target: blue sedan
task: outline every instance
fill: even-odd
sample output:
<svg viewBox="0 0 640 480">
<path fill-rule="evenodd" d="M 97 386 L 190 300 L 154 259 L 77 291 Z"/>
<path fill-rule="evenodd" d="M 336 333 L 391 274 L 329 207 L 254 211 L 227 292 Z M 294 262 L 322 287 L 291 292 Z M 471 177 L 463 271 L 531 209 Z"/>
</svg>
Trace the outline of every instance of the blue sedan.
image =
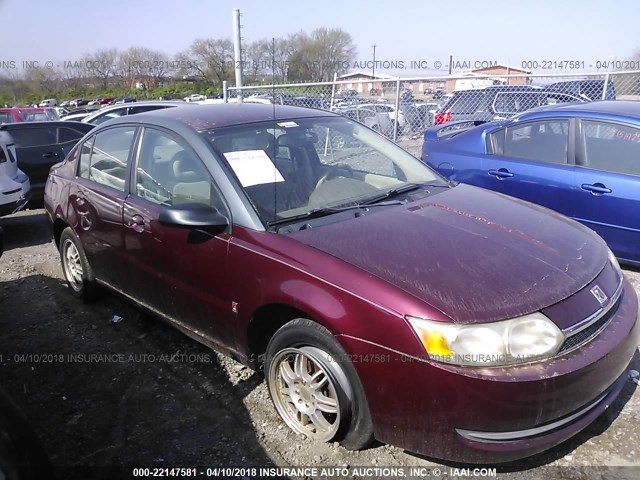
<svg viewBox="0 0 640 480">
<path fill-rule="evenodd" d="M 466 130 L 450 124 L 430 128 L 425 132 L 422 159 L 448 179 L 486 188 L 548 207 L 581 222 L 596 231 L 609 245 L 618 258 L 624 262 L 640 266 L 640 101 L 598 101 L 597 102 L 553 105 L 531 110 L 509 120 L 487 123 Z"/>
</svg>

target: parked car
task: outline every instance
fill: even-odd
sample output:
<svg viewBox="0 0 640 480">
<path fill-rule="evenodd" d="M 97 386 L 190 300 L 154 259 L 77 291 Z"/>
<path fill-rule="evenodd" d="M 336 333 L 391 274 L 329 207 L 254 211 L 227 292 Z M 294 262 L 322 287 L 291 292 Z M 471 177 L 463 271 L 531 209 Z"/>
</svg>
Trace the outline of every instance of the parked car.
<svg viewBox="0 0 640 480">
<path fill-rule="evenodd" d="M 586 101 L 603 100 L 616 100 L 615 86 L 612 80 L 607 82 L 603 79 L 590 79 L 588 80 L 575 80 L 559 82 L 554 83 L 548 86 L 547 89 L 566 93 L 582 99 Z M 603 94 L 606 88 L 606 92 L 603 99 Z"/>
<path fill-rule="evenodd" d="M 418 112 L 419 117 L 421 121 L 421 127 L 426 128 L 432 126 L 434 123 L 435 116 L 438 111 L 441 107 L 441 105 L 435 102 L 416 102 L 414 105 Z"/>
<path fill-rule="evenodd" d="M 189 96 L 184 98 L 184 101 L 187 102 L 193 102 L 206 100 L 208 98 L 204 95 L 200 94 L 192 94 Z"/>
<path fill-rule="evenodd" d="M 42 107 L 56 107 L 57 105 L 57 100 L 55 99 L 46 99 L 42 101 L 41 101 L 39 105 L 37 106 Z"/>
<path fill-rule="evenodd" d="M 89 115 L 89 113 L 72 113 L 61 118 L 61 121 L 79 121 Z"/>
<path fill-rule="evenodd" d="M 66 109 L 62 107 L 54 107 L 54 109 L 56 112 L 59 118 L 61 119 L 66 116 L 70 113 L 69 110 Z"/>
<path fill-rule="evenodd" d="M 2 256 L 4 249 L 4 232 L 2 227 L 0 225 L 0 257 Z"/>
<path fill-rule="evenodd" d="M 116 119 L 93 130 L 51 172 L 45 188 L 45 203 L 70 293 L 90 301 L 98 285 L 113 289 L 205 344 L 229 354 L 252 368 L 263 368 L 274 406 L 285 423 L 309 442 L 335 441 L 351 449 L 367 446 L 373 438 L 436 458 L 483 463 L 516 459 L 550 448 L 582 430 L 611 405 L 625 384 L 640 338 L 637 295 L 602 239 L 583 225 L 540 207 L 475 187 L 447 182 L 400 147 L 353 120 L 320 110 L 247 103 L 164 109 Z M 350 138 L 341 149 L 327 143 L 334 131 Z"/>
<path fill-rule="evenodd" d="M 585 100 L 557 91 L 549 91 L 531 86 L 517 86 L 493 86 L 480 89 L 456 91 L 435 116 L 434 121 L 436 125 L 463 120 L 470 121 L 489 121 L 508 118 L 524 111 L 544 105 L 568 102 L 581 102 Z"/>
<path fill-rule="evenodd" d="M 112 100 L 111 104 L 127 103 L 131 103 L 136 102 L 136 99 L 131 97 L 119 97 Z"/>
<path fill-rule="evenodd" d="M 364 108 L 365 109 L 373 110 L 378 113 L 384 114 L 388 116 L 392 122 L 395 121 L 396 117 L 398 118 L 398 126 L 402 129 L 405 125 L 405 116 L 402 111 L 396 112 L 395 105 L 387 103 L 378 102 L 376 103 L 371 103 L 359 104 L 354 108 L 360 109 Z"/>
<path fill-rule="evenodd" d="M 443 98 L 446 92 L 443 88 L 436 88 L 436 89 L 433 93 L 432 99 L 435 100 L 439 100 Z"/>
<path fill-rule="evenodd" d="M 0 124 L 5 123 L 10 123 L 32 121 L 55 121 L 59 120 L 57 112 L 52 108 L 30 107 L 12 107 L 10 108 L 0 108 Z"/>
<path fill-rule="evenodd" d="M 435 127 L 426 132 L 422 156 L 427 163 L 449 179 L 483 187 L 540 204 L 578 220 L 594 230 L 606 241 L 619 259 L 628 263 L 640 265 L 640 216 L 632 213 L 640 210 L 640 102 L 618 100 L 549 106 L 520 115 L 508 121 L 484 124 L 476 128 L 438 137 L 439 129 Z"/>
<path fill-rule="evenodd" d="M 95 106 L 108 105 L 112 103 L 114 99 L 115 98 L 109 97 L 101 97 L 93 100 L 88 103 L 88 106 Z"/>
<path fill-rule="evenodd" d="M 88 106 L 84 108 L 77 108 L 70 111 L 69 114 L 73 115 L 80 114 L 85 113 L 83 114 L 88 114 L 96 112 L 100 110 L 100 107 L 96 106 Z"/>
<path fill-rule="evenodd" d="M 71 106 L 75 107 L 79 107 L 83 106 L 88 105 L 88 104 L 90 100 L 89 100 L 82 98 L 77 98 L 79 99 L 72 100 L 70 103 Z"/>
<path fill-rule="evenodd" d="M 31 195 L 33 200 L 41 200 L 43 196 L 45 183 L 51 166 L 61 161 L 84 135 L 95 127 L 91 124 L 73 121 L 58 121 L 56 122 L 24 122 L 8 124 L 0 126 L 0 131 L 8 132 L 13 140 L 18 168 L 28 175 L 31 186 Z"/>
<path fill-rule="evenodd" d="M 24 208 L 27 204 L 30 198 L 31 192 L 31 188 L 28 176 L 18 168 L 16 157 L 16 153 L 13 139 L 7 131 L 0 130 L 0 216 L 9 215 Z"/>
<path fill-rule="evenodd" d="M 335 111 L 337 113 L 365 125 L 375 131 L 387 136 L 393 135 L 393 122 L 387 113 L 377 112 L 375 110 L 368 108 L 352 108 L 342 108 Z M 348 138 L 337 133 L 332 137 L 334 142 L 338 142 L 340 146 Z M 338 138 L 342 138 L 342 140 L 337 140 Z"/>
<path fill-rule="evenodd" d="M 66 101 L 64 101 L 58 106 L 66 108 L 67 107 L 72 107 L 72 101 L 68 100 Z"/>
<path fill-rule="evenodd" d="M 122 105 L 118 104 L 105 107 L 84 117 L 80 121 L 85 123 L 89 123 L 94 125 L 98 125 L 109 120 L 123 116 L 131 115 L 154 110 L 189 105 L 184 102 L 178 101 L 149 101 L 147 102 L 136 102 L 135 105 Z"/>
</svg>

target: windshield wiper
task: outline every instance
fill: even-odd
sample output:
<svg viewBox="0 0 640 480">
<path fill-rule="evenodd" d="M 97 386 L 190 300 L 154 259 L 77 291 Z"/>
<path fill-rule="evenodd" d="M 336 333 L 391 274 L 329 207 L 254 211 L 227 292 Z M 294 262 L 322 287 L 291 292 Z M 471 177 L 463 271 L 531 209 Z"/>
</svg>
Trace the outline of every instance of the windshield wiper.
<svg viewBox="0 0 640 480">
<path fill-rule="evenodd" d="M 364 206 L 371 206 L 376 203 L 391 198 L 425 187 L 432 187 L 447 188 L 450 186 L 446 183 L 442 184 L 414 183 L 409 183 L 386 191 L 382 194 L 378 196 L 368 199 L 364 202 L 359 205 Z"/>
<path fill-rule="evenodd" d="M 326 207 L 314 209 L 302 214 L 296 215 L 290 217 L 274 220 L 267 222 L 268 228 L 286 223 L 322 217 L 341 212 L 351 210 L 363 209 L 371 207 L 399 205 L 405 204 L 400 201 L 379 202 L 374 204 L 369 204 L 367 199 L 367 203 L 360 203 L 349 205 L 333 207 Z"/>
</svg>

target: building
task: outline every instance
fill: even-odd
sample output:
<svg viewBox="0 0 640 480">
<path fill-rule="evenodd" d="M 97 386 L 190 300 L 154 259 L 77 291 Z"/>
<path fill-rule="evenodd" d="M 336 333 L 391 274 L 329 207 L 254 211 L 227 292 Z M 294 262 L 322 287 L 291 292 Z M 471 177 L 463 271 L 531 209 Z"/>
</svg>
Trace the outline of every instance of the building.
<svg viewBox="0 0 640 480">
<path fill-rule="evenodd" d="M 396 81 L 398 77 L 390 75 L 377 73 L 373 74 L 360 71 L 358 71 L 338 76 L 338 81 L 348 81 L 351 83 L 340 84 L 340 90 L 354 90 L 360 93 L 364 92 L 374 94 L 379 94 L 383 92 L 383 88 L 387 88 L 391 87 L 395 88 L 395 84 L 390 83 Z"/>
<path fill-rule="evenodd" d="M 476 69 L 466 72 L 459 72 L 452 75 L 455 76 L 476 77 L 478 85 L 481 87 L 486 85 L 482 84 L 482 80 L 490 80 L 497 85 L 526 85 L 531 83 L 530 75 L 532 71 L 527 71 L 513 67 L 504 65 L 493 66 Z M 467 79 L 454 78 L 446 80 L 445 88 L 449 93 L 458 90 L 470 89 L 468 87 L 458 88 L 461 80 L 465 81 Z M 472 78 L 469 78 L 467 82 L 472 82 Z"/>
</svg>

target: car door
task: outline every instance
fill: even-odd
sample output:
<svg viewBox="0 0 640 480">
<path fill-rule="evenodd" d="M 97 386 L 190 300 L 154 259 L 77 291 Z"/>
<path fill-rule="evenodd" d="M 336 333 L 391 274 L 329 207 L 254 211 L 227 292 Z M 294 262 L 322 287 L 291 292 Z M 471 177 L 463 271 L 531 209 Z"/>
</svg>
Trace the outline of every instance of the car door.
<svg viewBox="0 0 640 480">
<path fill-rule="evenodd" d="M 184 140 L 170 132 L 153 128 L 144 128 L 132 182 L 131 194 L 124 202 L 124 245 L 131 273 L 130 281 L 132 286 L 130 292 L 135 299 L 193 331 L 223 343 L 229 340 L 232 331 L 231 290 L 227 274 L 228 263 L 229 234 L 212 235 L 192 230 L 163 225 L 159 221 L 161 210 L 187 203 L 204 204 L 215 208 L 229 219 L 228 211 L 205 166 Z"/>
<path fill-rule="evenodd" d="M 640 263 L 640 129 L 635 126 L 613 122 L 582 119 L 579 126 L 578 145 L 576 152 L 578 166 L 576 180 L 576 186 L 579 196 L 576 206 L 576 219 L 584 223 L 602 236 L 618 257 Z"/>
<path fill-rule="evenodd" d="M 80 148 L 76 181 L 70 184 L 69 202 L 73 211 L 74 222 L 72 226 L 82 242 L 88 260 L 97 278 L 119 289 L 122 279 L 126 279 L 128 274 L 124 260 L 123 211 L 123 207 L 128 188 L 128 170 L 137 130 L 135 126 L 118 126 L 105 129 L 87 139 Z"/>
<path fill-rule="evenodd" d="M 42 196 L 45 182 L 51 165 L 60 161 L 64 158 L 63 152 L 57 141 L 57 130 L 55 126 L 24 123 L 15 123 L 9 129 L 15 143 L 18 166 L 29 177 L 32 188 L 32 195 L 36 198 Z"/>
<path fill-rule="evenodd" d="M 572 122 L 568 119 L 553 118 L 529 122 L 511 124 L 489 134 L 487 146 L 488 154 L 483 156 L 481 162 L 481 169 L 469 183 L 545 206 L 570 216 L 574 213 L 572 209 L 575 172 L 573 161 Z"/>
</svg>

